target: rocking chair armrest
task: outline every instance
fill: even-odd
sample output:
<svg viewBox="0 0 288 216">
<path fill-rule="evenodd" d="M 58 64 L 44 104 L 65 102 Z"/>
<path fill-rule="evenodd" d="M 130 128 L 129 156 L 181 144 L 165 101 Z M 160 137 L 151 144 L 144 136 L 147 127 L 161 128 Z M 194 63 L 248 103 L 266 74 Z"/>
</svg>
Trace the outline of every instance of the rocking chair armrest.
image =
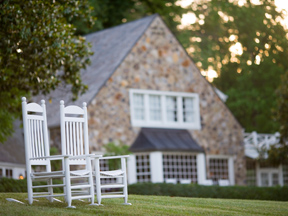
<svg viewBox="0 0 288 216">
<path fill-rule="evenodd" d="M 99 158 L 99 159 L 103 157 L 103 155 L 89 154 L 90 155 L 87 155 L 93 159 Z"/>
<path fill-rule="evenodd" d="M 114 159 L 127 158 L 131 156 L 129 155 L 121 155 L 117 156 L 108 156 L 100 157 L 100 159 Z"/>
<path fill-rule="evenodd" d="M 62 159 L 61 160 L 65 158 L 72 159 L 80 159 L 89 157 L 92 158 L 100 158 L 103 156 L 101 155 L 89 154 L 87 155 L 74 155 L 76 156 L 68 155 L 58 155 L 46 156 L 38 157 L 30 158 L 30 160 L 32 160 L 47 159 L 52 160 L 58 160 Z"/>
<path fill-rule="evenodd" d="M 90 154 L 86 155 L 78 155 L 72 156 L 71 155 L 69 156 L 70 155 L 66 156 L 70 159 L 83 159 L 88 157 L 91 158 L 99 158 L 103 156 L 101 155 Z"/>
<path fill-rule="evenodd" d="M 66 158 L 64 157 L 69 157 L 69 155 L 53 155 L 51 156 L 46 156 L 38 157 L 30 158 L 30 160 L 36 160 L 43 159 L 56 160 L 60 160 Z"/>
</svg>

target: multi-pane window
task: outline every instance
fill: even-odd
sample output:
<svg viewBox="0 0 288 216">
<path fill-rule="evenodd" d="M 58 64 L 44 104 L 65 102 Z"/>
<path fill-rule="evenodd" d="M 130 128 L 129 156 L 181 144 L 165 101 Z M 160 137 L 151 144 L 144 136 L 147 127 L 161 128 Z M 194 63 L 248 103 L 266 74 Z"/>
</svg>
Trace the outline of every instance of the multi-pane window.
<svg viewBox="0 0 288 216">
<path fill-rule="evenodd" d="M 279 174 L 277 169 L 260 169 L 260 186 L 264 186 L 266 187 L 271 186 L 275 186 L 279 185 Z"/>
<path fill-rule="evenodd" d="M 210 179 L 211 177 L 213 181 L 217 181 L 220 179 L 229 179 L 228 163 L 228 159 L 224 158 L 210 158 L 209 161 L 209 167 Z"/>
<path fill-rule="evenodd" d="M 147 90 L 142 90 L 130 89 L 130 100 L 131 120 L 132 126 L 143 127 L 170 128 L 193 129 L 200 129 L 200 122 L 199 101 L 198 94 L 192 93 L 170 92 L 157 91 Z"/>
<path fill-rule="evenodd" d="M 161 97 L 156 95 L 150 95 L 149 98 L 149 106 L 150 104 L 149 108 L 150 120 L 153 121 L 161 121 Z"/>
<path fill-rule="evenodd" d="M 164 180 L 171 179 L 176 179 L 178 183 L 179 182 L 183 179 L 190 180 L 194 183 L 197 183 L 197 168 L 196 155 L 186 154 L 173 154 L 163 153 L 163 170 Z"/>
<path fill-rule="evenodd" d="M 150 158 L 149 154 L 139 154 L 141 155 L 136 155 L 136 161 L 137 173 L 136 171 L 137 178 L 137 182 L 150 182 L 151 180 L 150 162 Z"/>
</svg>

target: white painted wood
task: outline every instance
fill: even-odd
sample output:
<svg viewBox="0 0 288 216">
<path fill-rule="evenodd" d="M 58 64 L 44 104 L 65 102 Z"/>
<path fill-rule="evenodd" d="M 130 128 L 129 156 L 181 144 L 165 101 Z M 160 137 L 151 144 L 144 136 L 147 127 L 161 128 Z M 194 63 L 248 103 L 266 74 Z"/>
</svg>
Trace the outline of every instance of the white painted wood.
<svg viewBox="0 0 288 216">
<path fill-rule="evenodd" d="M 229 186 L 230 185 L 230 181 L 226 179 L 219 179 L 218 182 L 219 186 Z"/>
<path fill-rule="evenodd" d="M 129 156 L 127 164 L 128 170 L 127 169 L 128 179 L 128 183 L 131 184 L 137 183 L 137 174 L 136 176 L 137 172 L 136 161 L 136 156 L 134 155 L 130 155 L 130 158 Z"/>
<path fill-rule="evenodd" d="M 149 99 L 147 94 L 145 95 L 144 96 L 144 112 L 145 114 L 144 119 L 146 120 L 143 120 L 147 123 L 151 122 L 150 121 L 149 119 L 150 117 L 150 112 L 148 104 L 149 106 Z"/>
<path fill-rule="evenodd" d="M 234 164 L 234 159 L 233 157 L 229 157 L 228 161 L 229 177 L 229 185 L 235 185 L 235 179 Z"/>
<path fill-rule="evenodd" d="M 60 101 L 60 111 L 61 133 L 61 143 L 62 155 L 69 155 L 69 157 L 65 157 L 63 166 L 65 166 L 66 200 L 68 203 L 68 208 L 72 207 L 72 200 L 76 199 L 89 198 L 92 204 L 94 204 L 94 186 L 92 173 L 91 160 L 89 153 L 88 127 L 87 110 L 86 103 L 83 103 L 83 108 L 75 106 L 64 106 L 64 101 Z M 87 195 L 83 196 L 78 196 L 74 194 L 79 192 L 79 189 L 84 189 L 88 189 Z M 72 171 L 70 167 L 71 165 L 75 165 L 79 167 L 80 170 Z M 80 186 L 72 180 L 77 178 L 77 180 L 82 182 L 81 186 Z M 72 115 L 70 114 L 78 116 L 76 117 L 67 117 L 67 115 Z M 81 165 L 85 167 L 80 168 Z"/>
<path fill-rule="evenodd" d="M 212 179 L 205 179 L 205 180 L 201 182 L 201 185 L 209 186 L 213 185 L 213 183 Z"/>
<path fill-rule="evenodd" d="M 123 195 L 120 196 L 124 198 L 124 203 L 128 205 L 127 173 L 126 168 L 126 158 L 130 157 L 128 155 L 109 157 L 101 157 L 101 155 L 95 156 L 96 155 L 91 156 L 89 153 L 88 122 L 88 117 L 86 103 L 83 103 L 83 108 L 72 106 L 64 107 L 64 101 L 60 101 L 60 105 L 61 137 L 62 155 L 69 155 L 69 157 L 64 159 L 66 161 L 65 172 L 66 188 L 68 207 L 71 207 L 72 200 L 76 199 L 71 191 L 75 189 L 80 187 L 71 184 L 71 179 L 76 178 L 70 174 L 77 174 L 77 173 L 70 171 L 70 165 L 85 165 L 84 170 L 77 175 L 77 178 L 81 177 L 82 172 L 82 177 L 87 178 L 88 176 L 88 182 L 81 188 L 89 188 L 89 195 L 86 195 L 85 198 L 90 198 L 93 205 L 94 203 L 94 192 L 93 173 L 94 173 L 98 204 L 100 205 L 103 197 L 101 190 L 102 185 L 100 179 L 108 176 L 112 178 L 121 178 L 123 183 L 117 185 L 119 188 L 123 188 Z M 109 171 L 101 172 L 100 167 L 99 158 L 104 160 L 113 159 L 117 159 L 121 160 L 121 172 Z M 91 158 L 93 161 L 95 172 L 92 171 L 91 162 Z M 73 117 L 68 117 L 65 115 L 71 115 L 72 113 Z M 112 189 L 117 186 L 112 184 Z M 75 114 L 82 114 L 75 117 Z M 87 156 L 84 158 L 79 156 Z"/>
<path fill-rule="evenodd" d="M 172 184 L 177 184 L 177 179 L 173 178 L 168 178 L 170 179 L 165 179 L 165 183 Z"/>
<path fill-rule="evenodd" d="M 280 134 L 281 133 L 277 132 L 274 134 L 264 134 L 253 131 L 252 133 L 244 133 L 244 137 L 245 153 L 246 156 L 251 158 L 255 159 L 259 157 L 259 152 L 264 148 L 269 149 L 271 145 L 278 144 L 280 139 Z M 269 154 L 265 153 L 264 157 L 268 157 L 268 155 Z"/>
<path fill-rule="evenodd" d="M 178 96 L 177 97 L 177 122 L 180 124 L 185 124 L 183 121 L 183 110 L 182 97 Z"/>
<path fill-rule="evenodd" d="M 151 178 L 151 182 L 154 183 L 160 183 L 164 182 L 163 175 L 163 165 L 162 152 L 151 152 L 150 155 L 150 162 Z"/>
<path fill-rule="evenodd" d="M 205 155 L 204 153 L 200 153 L 198 154 L 197 155 L 197 183 L 200 185 L 205 183 L 206 177 L 206 162 Z"/>
<path fill-rule="evenodd" d="M 77 106 L 73 105 L 69 106 L 68 106 L 64 108 L 65 115 L 66 114 L 74 114 L 72 115 L 76 114 L 74 115 L 78 114 L 82 114 L 82 115 L 84 114 L 84 110 L 81 108 Z"/>
<path fill-rule="evenodd" d="M 129 89 L 130 102 L 131 124 L 135 127 L 140 127 L 163 128 L 167 128 L 188 129 L 192 129 L 196 130 L 201 129 L 200 118 L 199 98 L 198 94 L 193 93 L 177 92 L 153 91 L 149 90 L 135 89 Z M 150 120 L 149 115 L 149 95 L 156 95 L 161 97 L 161 121 L 156 121 Z M 168 122 L 166 112 L 166 96 L 177 97 L 177 121 L 173 122 Z M 183 104 L 182 100 L 184 97 L 193 98 L 194 122 L 183 122 Z M 144 96 L 144 110 L 145 116 L 144 120 L 135 119 L 135 107 L 133 101 L 133 94 L 140 94 Z"/>
<path fill-rule="evenodd" d="M 113 156 L 101 157 L 100 160 L 105 160 L 116 159 L 120 160 L 121 164 L 121 168 L 122 169 L 118 170 L 100 171 L 100 166 L 99 159 L 94 160 L 95 173 L 95 177 L 97 196 L 97 200 L 99 205 L 101 205 L 101 202 L 103 198 L 124 198 L 124 204 L 127 205 L 131 205 L 131 203 L 128 203 L 128 183 L 127 176 L 126 159 L 130 157 L 129 155 L 123 155 L 119 156 Z M 107 195 L 104 193 L 102 193 L 101 188 L 122 188 L 121 195 Z M 101 184 L 100 178 L 117 178 L 117 182 L 122 182 L 119 184 Z"/>
<path fill-rule="evenodd" d="M 51 159 L 48 139 L 48 135 L 45 100 L 41 100 L 41 106 L 35 103 L 27 104 L 25 96 L 22 99 L 23 128 L 24 132 L 25 151 L 27 179 L 27 184 L 28 200 L 29 204 L 33 204 L 33 198 L 37 197 L 36 193 L 33 190 L 33 185 L 32 180 L 41 179 L 42 182 L 44 178 L 47 182 L 47 186 L 43 186 L 48 188 L 48 192 L 41 196 L 48 198 L 52 203 L 54 195 L 53 190 L 52 178 L 64 178 L 63 172 L 51 172 Z M 32 165 L 41 165 L 45 167 L 45 172 L 37 172 L 32 170 Z M 63 159 L 63 157 L 59 157 L 58 159 Z"/>
<path fill-rule="evenodd" d="M 282 187 L 281 182 L 283 185 L 283 177 L 281 165 L 277 168 L 271 168 L 273 167 L 267 168 L 261 168 L 259 167 L 257 171 L 257 180 L 258 186 L 262 187 L 263 186 L 267 186 L 271 187 L 272 186 L 276 186 L 275 184 L 273 185 L 273 174 L 276 174 L 278 177 L 278 181 L 277 185 L 281 185 Z M 268 185 L 263 185 L 262 182 L 262 174 L 263 174 L 267 175 Z M 281 172 L 280 170 L 281 168 Z"/>
<path fill-rule="evenodd" d="M 30 103 L 26 105 L 26 108 L 28 112 L 36 112 L 43 113 L 43 109 L 39 104 L 35 103 Z M 25 99 L 26 101 L 26 98 Z"/>
<path fill-rule="evenodd" d="M 180 184 L 191 184 L 191 179 L 180 179 Z"/>
<path fill-rule="evenodd" d="M 227 159 L 228 161 L 228 176 L 230 184 L 231 185 L 235 185 L 235 177 L 234 164 L 234 160 L 233 156 L 227 155 L 207 155 L 207 159 L 209 160 L 210 159 Z"/>
</svg>

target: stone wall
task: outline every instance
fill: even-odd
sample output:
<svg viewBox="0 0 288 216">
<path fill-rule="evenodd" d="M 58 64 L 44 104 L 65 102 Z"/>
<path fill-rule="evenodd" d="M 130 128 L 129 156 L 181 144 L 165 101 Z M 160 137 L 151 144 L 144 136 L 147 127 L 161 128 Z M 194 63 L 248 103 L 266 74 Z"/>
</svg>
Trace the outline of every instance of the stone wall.
<svg viewBox="0 0 288 216">
<path fill-rule="evenodd" d="M 193 92 L 199 94 L 200 104 L 201 123 L 202 129 L 191 131 L 190 132 L 194 139 L 205 149 L 206 155 L 234 155 L 235 184 L 244 184 L 245 176 L 245 162 L 242 132 L 242 128 L 228 109 L 217 96 L 212 87 L 202 76 L 191 59 L 170 31 L 163 23 L 161 19 L 157 17 L 136 44 L 115 72 L 100 90 L 97 95 L 88 106 L 89 120 L 89 135 L 91 151 L 103 151 L 103 145 L 109 142 L 121 141 L 126 144 L 131 145 L 137 136 L 140 128 L 131 127 L 130 121 L 129 88 L 182 92 Z"/>
</svg>

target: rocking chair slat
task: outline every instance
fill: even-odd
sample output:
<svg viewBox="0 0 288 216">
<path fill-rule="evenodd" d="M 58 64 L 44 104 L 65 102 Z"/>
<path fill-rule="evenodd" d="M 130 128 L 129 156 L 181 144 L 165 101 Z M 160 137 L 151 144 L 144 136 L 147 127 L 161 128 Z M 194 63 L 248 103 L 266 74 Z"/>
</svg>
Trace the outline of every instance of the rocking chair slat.
<svg viewBox="0 0 288 216">
<path fill-rule="evenodd" d="M 76 142 L 77 150 L 76 155 L 80 155 L 80 149 L 79 140 L 80 142 L 79 137 L 79 126 L 80 122 L 76 122 Z"/>
<path fill-rule="evenodd" d="M 77 142 L 76 137 L 76 122 L 72 122 L 73 133 L 72 131 L 73 135 L 73 147 L 74 145 L 73 150 L 74 150 L 73 155 L 77 155 L 77 151 L 76 142 Z"/>
<path fill-rule="evenodd" d="M 79 144 L 78 142 L 79 146 L 79 155 L 83 155 L 83 138 L 82 131 L 83 123 L 79 123 Z"/>
<path fill-rule="evenodd" d="M 63 136 L 63 138 L 62 138 L 62 135 L 61 137 L 63 140 L 64 139 L 63 143 L 64 145 L 62 148 L 62 151 L 67 151 L 65 152 L 69 155 L 70 154 L 69 143 L 70 143 L 69 138 L 69 129 L 68 131 L 69 123 L 67 122 L 65 122 L 66 136 Z M 66 138 L 66 142 L 65 143 L 65 138 Z M 65 146 L 65 149 L 64 147 Z"/>
<path fill-rule="evenodd" d="M 68 147 L 70 150 L 70 155 L 75 155 L 73 153 L 72 144 L 73 146 L 72 132 L 72 124 L 73 123 L 69 122 L 69 130 L 70 142 Z"/>
<path fill-rule="evenodd" d="M 44 153 L 45 151 L 43 139 L 43 134 L 42 129 L 43 131 L 43 125 L 41 121 L 39 124 L 40 132 L 39 130 L 40 136 L 40 144 L 41 148 L 40 146 L 41 152 L 40 156 L 44 156 L 45 154 Z"/>
<path fill-rule="evenodd" d="M 42 151 L 40 139 L 40 125 L 38 119 L 36 122 L 37 127 L 35 128 L 37 128 L 36 133 L 37 131 L 36 135 L 37 139 L 38 153 L 38 157 L 41 156 L 41 151 Z"/>
</svg>

